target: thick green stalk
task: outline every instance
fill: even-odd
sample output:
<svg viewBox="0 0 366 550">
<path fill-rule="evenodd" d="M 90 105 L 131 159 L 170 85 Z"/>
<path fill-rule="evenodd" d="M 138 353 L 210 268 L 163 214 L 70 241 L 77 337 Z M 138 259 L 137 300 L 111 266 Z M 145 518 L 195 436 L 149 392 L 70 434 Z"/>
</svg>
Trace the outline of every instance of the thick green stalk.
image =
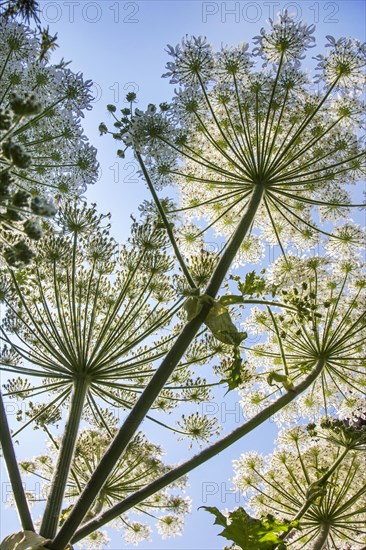
<svg viewBox="0 0 366 550">
<path fill-rule="evenodd" d="M 82 414 L 88 387 L 88 382 L 85 376 L 81 376 L 75 383 L 71 399 L 71 404 L 68 419 L 66 425 L 54 474 L 40 530 L 41 537 L 49 538 L 55 537 L 59 521 L 65 490 L 69 475 Z"/>
<path fill-rule="evenodd" d="M 72 543 L 77 542 L 100 527 L 146 499 L 215 456 L 227 448 L 267 420 L 274 414 L 292 401 L 312 384 L 322 371 L 326 362 L 325 358 L 320 358 L 315 368 L 301 383 L 296 386 L 294 390 L 288 392 L 282 396 L 275 402 L 269 405 L 248 421 L 220 440 L 183 463 L 140 490 L 131 495 L 79 529 L 72 539 Z"/>
<path fill-rule="evenodd" d="M 108 477 L 113 468 L 149 410 L 171 375 L 204 321 L 210 309 L 211 305 L 205 305 L 199 315 L 187 323 L 130 413 L 96 469 L 67 519 L 50 546 L 54 550 L 64 548 L 76 531 Z M 214 299 L 218 292 L 226 274 L 243 240 L 250 230 L 256 213 L 262 201 L 264 190 L 264 185 L 256 185 L 242 218 L 236 230 L 232 236 L 224 253 L 221 257 L 205 292 Z"/>
<path fill-rule="evenodd" d="M 328 537 L 330 529 L 330 524 L 327 522 L 323 522 L 321 525 L 318 535 L 315 540 L 311 544 L 310 543 L 309 550 L 323 550 L 326 544 Z"/>
<path fill-rule="evenodd" d="M 24 490 L 13 446 L 11 434 L 7 419 L 3 399 L 0 391 L 0 441 L 13 493 L 17 509 L 23 530 L 34 531 L 34 528 Z"/>
</svg>

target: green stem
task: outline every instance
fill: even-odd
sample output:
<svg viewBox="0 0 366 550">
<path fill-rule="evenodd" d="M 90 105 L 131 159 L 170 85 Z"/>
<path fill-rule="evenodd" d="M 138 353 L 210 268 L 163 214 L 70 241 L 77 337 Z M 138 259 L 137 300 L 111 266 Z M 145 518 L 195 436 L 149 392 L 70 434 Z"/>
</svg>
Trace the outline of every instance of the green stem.
<svg viewBox="0 0 366 550">
<path fill-rule="evenodd" d="M 309 546 L 309 550 L 323 550 L 325 547 L 328 537 L 330 530 L 330 524 L 327 522 L 323 522 L 321 525 L 319 532 L 314 542 Z"/>
<path fill-rule="evenodd" d="M 13 49 L 10 48 L 3 65 L 0 75 L 0 80 L 1 80 L 5 71 L 6 67 L 7 64 L 13 52 Z"/>
<path fill-rule="evenodd" d="M 102 511 L 104 503 L 103 498 L 100 497 L 96 502 L 91 511 L 92 517 L 96 516 L 98 514 Z"/>
<path fill-rule="evenodd" d="M 247 304 L 251 304 L 266 305 L 284 308 L 294 312 L 298 311 L 297 307 L 291 306 L 282 302 L 278 302 L 274 300 L 251 299 L 247 299 L 243 297 L 243 301 L 239 303 Z"/>
<path fill-rule="evenodd" d="M 23 530 L 34 531 L 34 528 L 24 490 L 13 446 L 11 434 L 6 415 L 5 407 L 2 396 L 0 391 L 0 441 L 13 493 L 17 509 Z"/>
<path fill-rule="evenodd" d="M 265 157 L 265 153 L 268 147 L 270 136 L 270 131 L 266 142 L 267 132 L 270 115 L 273 101 L 275 94 L 275 92 L 283 63 L 284 53 L 282 52 L 273 86 L 267 110 L 265 124 L 263 134 L 263 145 L 261 149 L 260 156 L 260 163 L 258 167 L 260 173 L 264 173 Z M 276 113 L 274 111 L 273 115 L 272 122 Z"/>
<path fill-rule="evenodd" d="M 276 319 L 273 314 L 271 308 L 267 305 L 267 309 L 270 314 L 276 334 L 280 351 L 282 361 L 284 369 L 286 376 L 289 376 L 289 371 L 287 366 L 286 355 L 284 350 L 282 341 L 279 329 L 277 323 Z"/>
<path fill-rule="evenodd" d="M 350 448 L 346 447 L 344 450 L 333 464 L 322 477 L 318 482 L 320 486 L 324 485 L 328 480 L 329 478 L 336 470 L 340 465 L 343 460 L 348 453 L 350 449 Z"/>
<path fill-rule="evenodd" d="M 88 523 L 78 530 L 72 540 L 73 543 L 77 542 L 100 527 L 146 499 L 215 456 L 227 448 L 267 420 L 274 414 L 292 401 L 312 384 L 322 371 L 326 362 L 325 358 L 320 358 L 314 370 L 292 391 L 288 392 L 282 396 L 275 402 L 269 405 L 248 421 L 215 443 L 140 490 L 131 495 L 105 512 L 97 518 Z M 56 546 L 51 546 L 51 548 L 56 548 Z"/>
<path fill-rule="evenodd" d="M 154 187 L 152 183 L 141 156 L 137 151 L 136 155 L 148 186 L 151 193 L 156 206 L 162 219 L 170 241 L 177 259 L 186 278 L 191 288 L 197 288 L 192 278 L 181 254 L 178 247 L 170 224 L 167 218 L 163 208 L 157 195 Z"/>
<path fill-rule="evenodd" d="M 256 164 L 255 157 L 252 145 L 252 139 L 250 133 L 250 124 L 248 123 L 247 112 L 246 113 L 246 120 L 244 120 L 243 112 L 242 107 L 240 101 L 240 95 L 238 85 L 236 78 L 234 73 L 233 78 L 235 89 L 235 96 L 240 117 L 241 124 L 244 136 L 245 143 L 249 153 L 250 159 L 246 156 L 248 162 L 250 167 L 255 170 Z"/>
<path fill-rule="evenodd" d="M 54 474 L 40 530 L 40 535 L 46 538 L 51 538 L 55 536 L 57 529 L 66 486 L 70 471 L 83 408 L 88 387 L 88 380 L 82 375 L 75 383 L 71 400 L 69 415 L 66 425 Z"/>
<path fill-rule="evenodd" d="M 135 405 L 127 417 L 124 423 L 94 472 L 70 514 L 58 534 L 50 545 L 53 550 L 64 548 L 79 526 L 108 477 L 110 473 L 157 397 L 176 367 L 204 321 L 211 307 L 208 303 L 203 308 L 199 315 L 186 324 L 179 336 Z M 264 185 L 256 185 L 253 189 L 253 193 L 248 203 L 243 216 L 230 240 L 225 252 L 220 259 L 205 292 L 214 299 L 218 292 L 226 274 L 243 240 L 250 230 L 256 213 L 262 201 L 264 190 Z"/>
</svg>

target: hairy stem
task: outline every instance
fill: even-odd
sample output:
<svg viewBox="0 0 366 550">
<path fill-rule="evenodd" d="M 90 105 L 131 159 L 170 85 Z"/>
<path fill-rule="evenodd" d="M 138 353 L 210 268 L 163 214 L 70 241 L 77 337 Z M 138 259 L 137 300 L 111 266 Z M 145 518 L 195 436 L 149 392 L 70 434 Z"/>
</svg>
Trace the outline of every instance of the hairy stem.
<svg viewBox="0 0 366 550">
<path fill-rule="evenodd" d="M 55 536 L 59 521 L 65 490 L 69 475 L 82 414 L 88 385 L 86 378 L 82 375 L 75 383 L 71 400 L 69 415 L 66 425 L 54 474 L 41 526 L 40 535 L 46 538 L 51 538 Z"/>
<path fill-rule="evenodd" d="M 215 456 L 227 448 L 267 420 L 274 414 L 280 410 L 308 388 L 321 373 L 326 362 L 324 358 L 320 358 L 317 363 L 314 369 L 301 383 L 296 386 L 294 390 L 288 392 L 282 396 L 275 402 L 269 405 L 248 421 L 215 443 L 159 478 L 142 489 L 131 495 L 96 518 L 88 523 L 78 530 L 72 540 L 73 543 L 77 542 L 103 525 L 127 511 L 170 484 Z"/>
<path fill-rule="evenodd" d="M 63 549 L 72 537 L 85 516 L 113 468 L 149 410 L 171 375 L 204 321 L 211 307 L 208 303 L 203 308 L 199 315 L 186 324 L 181 333 L 155 373 L 148 385 L 131 411 L 96 469 L 67 519 L 50 546 L 54 550 Z M 262 201 L 264 190 L 264 185 L 256 185 L 253 189 L 252 195 L 236 230 L 232 236 L 224 253 L 221 257 L 212 276 L 205 293 L 214 298 L 218 292 L 226 274 L 243 240 L 250 230 L 256 213 Z"/>
<path fill-rule="evenodd" d="M 34 531 L 34 528 L 24 490 L 13 446 L 11 434 L 6 415 L 6 412 L 1 392 L 0 393 L 0 441 L 13 493 L 17 509 L 23 530 Z"/>
</svg>

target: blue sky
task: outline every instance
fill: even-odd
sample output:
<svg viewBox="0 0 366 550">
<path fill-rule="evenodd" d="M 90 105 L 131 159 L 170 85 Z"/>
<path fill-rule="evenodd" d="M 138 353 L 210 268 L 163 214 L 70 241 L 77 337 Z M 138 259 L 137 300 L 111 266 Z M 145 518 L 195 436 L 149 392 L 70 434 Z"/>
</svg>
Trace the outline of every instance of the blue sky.
<svg viewBox="0 0 366 550">
<path fill-rule="evenodd" d="M 242 2 L 159 1 L 149 0 L 132 2 L 119 0 L 88 1 L 84 0 L 42 1 L 43 23 L 50 25 L 50 31 L 58 33 L 59 48 L 52 59 L 56 61 L 62 57 L 72 60 L 71 69 L 83 72 L 85 77 L 94 81 L 95 100 L 92 111 L 87 114 L 84 125 L 86 134 L 99 152 L 98 156 L 101 167 L 101 179 L 85 193 L 89 200 L 97 202 L 100 212 L 112 212 L 112 232 L 121 242 L 126 238 L 130 224 L 130 213 L 136 213 L 139 203 L 149 196 L 144 185 L 136 176 L 137 166 L 133 159 L 123 161 L 115 156 L 117 147 L 109 137 L 99 137 L 98 123 L 110 121 L 105 104 L 114 103 L 121 109 L 124 105 L 124 97 L 128 91 L 138 92 L 139 107 L 143 108 L 149 103 L 159 103 L 172 97 L 175 88 L 167 80 L 161 78 L 168 57 L 164 50 L 168 43 L 174 45 L 186 34 L 204 35 L 218 48 L 223 44 L 234 45 L 242 41 L 249 42 L 266 23 L 266 19 L 285 7 L 309 24 L 315 23 L 318 47 L 311 51 L 308 65 L 312 66 L 311 55 L 322 52 L 325 35 L 356 37 L 365 41 L 365 3 L 361 0 L 276 2 L 278 1 Z M 193 498 L 193 514 L 187 518 L 186 528 L 182 536 L 164 541 L 154 534 L 152 543 L 139 545 L 143 549 L 215 550 L 223 547 L 225 541 L 217 536 L 218 529 L 212 525 L 214 517 L 196 509 L 202 505 L 232 508 L 242 503 L 238 495 L 230 494 L 232 470 L 231 462 L 242 452 L 253 449 L 270 452 L 276 431 L 273 423 L 269 423 L 190 475 L 189 495 Z M 168 450 L 167 457 L 168 462 L 178 461 L 189 454 L 186 443 L 179 445 L 160 428 L 146 426 L 146 430 L 153 441 L 161 443 Z M 233 394 L 224 399 L 217 395 L 217 410 L 226 429 L 234 429 L 242 419 L 237 397 Z M 34 456 L 38 451 L 37 445 L 44 439 L 40 432 L 29 432 L 20 456 Z M 17 529 L 16 513 L 10 509 L 2 512 L 3 535 Z M 127 549 L 119 535 L 111 531 L 111 550 Z M 3 475 L 3 503 L 5 482 Z"/>
</svg>

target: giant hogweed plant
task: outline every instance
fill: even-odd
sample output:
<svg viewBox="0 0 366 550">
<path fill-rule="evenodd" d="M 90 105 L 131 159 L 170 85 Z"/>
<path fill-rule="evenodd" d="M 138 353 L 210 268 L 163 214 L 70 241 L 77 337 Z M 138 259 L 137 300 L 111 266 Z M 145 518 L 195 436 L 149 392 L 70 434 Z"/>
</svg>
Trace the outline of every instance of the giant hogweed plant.
<svg viewBox="0 0 366 550">
<path fill-rule="evenodd" d="M 177 47 L 168 47 L 167 77 L 177 86 L 172 101 L 142 110 L 133 108 L 134 94 L 127 95 L 131 105 L 119 114 L 113 104 L 107 107 L 114 120 L 113 132 L 102 122 L 100 133 L 110 133 L 120 142 L 119 157 L 132 148 L 153 201 L 142 206 L 142 222 L 133 224 L 129 245 L 116 260 L 114 244 L 95 209 L 65 202 L 54 222 L 48 223 L 32 266 L 21 270 L 9 268 L 2 273 L 2 298 L 7 308 L 2 330 L 5 346 L 1 368 L 18 375 L 4 386 L 8 397 L 30 398 L 46 389 L 52 397 L 42 406 L 29 405 L 27 422 L 45 430 L 53 455 L 21 462 L 22 470 L 45 480 L 50 488 L 38 536 L 34 528 L 4 412 L 2 443 L 23 531 L 8 538 L 4 547 L 15 548 L 23 536 L 31 545 L 61 550 L 83 541 L 95 548 L 107 542 L 100 527 L 112 521 L 125 526 L 125 539 L 133 543 L 149 537 L 149 527 L 126 516 L 129 510 L 148 511 L 151 505 L 172 512 L 157 524 L 163 536 L 178 534 L 190 505 L 179 496 L 173 504 L 167 488 L 274 415 L 282 425 L 292 424 L 295 408 L 303 422 L 339 416 L 336 432 L 353 443 L 314 444 L 303 432 L 284 431 L 297 449 L 287 453 L 282 469 L 259 464 L 250 487 L 262 497 L 249 503 L 256 517 L 241 509 L 226 516 L 213 509 L 216 520 L 239 548 L 336 548 L 363 547 L 366 535 L 359 526 L 365 485 L 358 457 L 363 448 L 362 428 L 351 426 L 364 395 L 364 271 L 358 252 L 362 244 L 362 230 L 348 218 L 354 208 L 348 187 L 363 178 L 365 165 L 363 141 L 364 106 L 360 98 L 364 86 L 365 46 L 356 40 L 327 37 L 327 55 L 319 55 L 314 81 L 301 70 L 307 50 L 315 45 L 314 27 L 296 22 L 285 12 L 256 38 L 252 53 L 247 44 L 215 53 L 204 38 L 184 38 Z M 214 369 L 213 382 L 239 391 L 247 420 L 240 427 L 209 444 L 218 427 L 197 413 L 186 417 L 174 428 L 152 414 L 182 402 L 206 400 L 209 383 L 196 377 L 197 364 L 207 363 L 214 356 L 220 360 Z M 150 460 L 149 453 L 137 452 L 139 463 L 125 471 L 132 451 L 141 440 L 140 425 L 145 417 L 206 443 L 197 454 L 177 466 L 163 466 L 153 445 L 154 465 L 148 472 L 143 460 Z M 260 261 L 264 239 L 279 245 L 281 257 L 263 273 L 234 271 L 248 262 Z M 204 237 L 212 229 L 227 241 L 217 254 L 205 252 Z M 70 409 L 63 438 L 52 433 L 60 417 L 60 404 Z M 180 205 L 159 196 L 162 188 L 173 185 L 179 190 Z M 107 408 L 111 406 L 127 411 L 120 427 Z M 260 336 L 260 343 L 249 346 L 252 327 Z M 323 254 L 307 253 L 316 243 Z M 85 431 L 82 422 L 88 422 L 94 431 Z M 160 330 L 170 330 L 157 340 Z M 300 253 L 290 250 L 294 242 Z"/>
</svg>

